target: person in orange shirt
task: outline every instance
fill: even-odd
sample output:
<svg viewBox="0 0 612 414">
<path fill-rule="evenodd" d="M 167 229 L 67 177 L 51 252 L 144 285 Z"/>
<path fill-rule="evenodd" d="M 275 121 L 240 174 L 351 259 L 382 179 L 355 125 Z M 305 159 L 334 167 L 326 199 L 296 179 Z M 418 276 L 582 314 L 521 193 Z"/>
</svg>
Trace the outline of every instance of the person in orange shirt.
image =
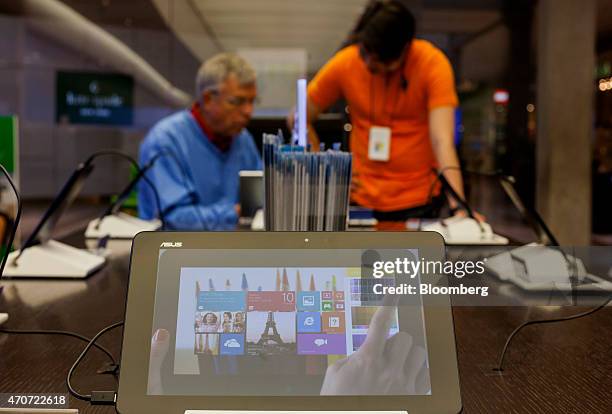
<svg viewBox="0 0 612 414">
<path fill-rule="evenodd" d="M 409 10 L 396 0 L 379 0 L 370 4 L 358 21 L 345 47 L 338 52 L 320 70 L 308 86 L 308 112 L 309 140 L 315 149 L 320 143 L 311 124 L 319 115 L 343 96 L 348 104 L 352 125 L 350 148 L 353 154 L 353 181 L 351 198 L 354 203 L 374 210 L 375 217 L 381 221 L 403 221 L 412 217 L 433 217 L 438 215 L 442 200 L 433 170 L 442 171 L 451 185 L 462 198 L 464 194 L 458 158 L 454 145 L 454 111 L 458 104 L 451 64 L 443 52 L 425 40 L 414 39 L 415 19 Z M 457 211 L 454 200 L 449 200 L 451 211 Z"/>
</svg>

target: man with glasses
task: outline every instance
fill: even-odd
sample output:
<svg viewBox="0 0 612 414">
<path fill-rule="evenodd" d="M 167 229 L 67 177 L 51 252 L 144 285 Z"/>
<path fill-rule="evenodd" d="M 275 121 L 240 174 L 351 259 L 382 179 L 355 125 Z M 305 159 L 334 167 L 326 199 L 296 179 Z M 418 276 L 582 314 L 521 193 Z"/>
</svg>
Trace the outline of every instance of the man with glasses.
<svg viewBox="0 0 612 414">
<path fill-rule="evenodd" d="M 143 167 L 156 157 L 160 156 L 147 174 L 160 196 L 161 211 L 168 228 L 179 230 L 220 230 L 233 228 L 237 223 L 239 212 L 238 202 L 239 170 L 258 170 L 262 168 L 262 162 L 252 137 L 245 128 L 251 117 L 257 94 L 255 71 L 244 59 L 235 54 L 221 53 L 206 61 L 199 69 L 196 81 L 196 100 L 190 109 L 181 111 L 162 120 L 151 129 L 140 147 L 140 163 Z M 141 218 L 150 219 L 159 216 L 155 194 L 146 181 L 139 183 L 139 214 Z"/>
<path fill-rule="evenodd" d="M 308 117 L 310 143 L 318 148 L 318 138 L 311 124 L 321 113 L 341 98 L 347 102 L 352 125 L 350 149 L 354 157 L 351 202 L 373 209 L 378 221 L 399 222 L 414 217 L 429 217 L 438 215 L 441 204 L 440 191 L 433 170 L 441 170 L 458 194 L 463 196 L 463 186 L 457 154 L 454 145 L 454 112 L 458 102 L 451 65 L 444 53 L 425 40 L 415 39 L 415 19 L 409 10 L 398 0 L 378 0 L 370 3 L 361 16 L 344 47 L 324 65 L 310 83 L 308 90 Z M 456 209 L 455 201 L 451 200 L 451 208 Z"/>
</svg>

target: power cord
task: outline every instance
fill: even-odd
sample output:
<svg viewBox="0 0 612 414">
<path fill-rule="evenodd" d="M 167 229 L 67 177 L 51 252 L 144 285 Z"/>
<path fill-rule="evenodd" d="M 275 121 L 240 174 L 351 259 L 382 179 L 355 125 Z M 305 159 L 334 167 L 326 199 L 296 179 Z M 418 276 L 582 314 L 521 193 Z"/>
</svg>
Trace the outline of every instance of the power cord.
<svg viewBox="0 0 612 414">
<path fill-rule="evenodd" d="M 77 398 L 87 400 L 94 404 L 106 405 L 115 403 L 116 391 L 95 391 L 90 395 L 81 395 L 72 388 L 71 382 L 71 378 L 75 370 L 91 347 L 94 346 L 106 354 L 112 362 L 113 366 L 117 367 L 117 363 L 112 354 L 104 347 L 95 343 L 103 334 L 115 328 L 123 325 L 123 322 L 118 322 L 103 329 L 91 339 L 76 333 L 68 331 L 52 330 L 17 330 L 0 328 L 0 333 L 23 335 L 29 334 L 36 335 L 54 335 L 67 336 L 79 339 L 88 343 L 83 351 L 73 365 L 70 370 L 67 377 L 67 385 L 71 394 Z M 17 226 L 20 220 L 22 211 L 22 203 L 20 195 L 10 175 L 3 165 L 0 163 L 0 171 L 6 178 L 13 190 L 17 201 L 17 210 L 12 231 L 11 231 L 8 242 L 6 252 L 0 260 L 0 280 L 2 277 L 3 272 L 15 235 Z M 92 155 L 87 161 L 88 163 L 98 156 L 105 155 L 118 155 L 128 159 L 139 169 L 137 162 L 130 156 L 119 151 L 108 150 L 110 151 L 101 151 Z M 153 189 L 157 195 L 157 190 L 152 185 Z M 112 372 L 117 372 L 115 368 Z"/>
<path fill-rule="evenodd" d="M 118 150 L 103 150 L 92 153 L 85 162 L 85 164 L 90 164 L 97 158 L 103 156 L 117 156 L 129 161 L 139 175 L 142 175 L 142 179 L 148 184 L 153 191 L 159 215 L 160 220 L 162 223 L 162 229 L 165 229 L 165 222 L 163 212 L 161 206 L 161 199 L 158 190 L 149 178 L 144 173 L 146 170 L 141 169 L 137 160 L 125 152 Z M 147 164 L 146 169 L 151 168 Z M 151 161 L 153 164 L 156 159 Z"/>
<path fill-rule="evenodd" d="M 135 168 L 140 169 L 137 161 L 133 157 L 126 153 L 122 151 L 118 150 L 114 150 L 103 150 L 97 151 L 90 155 L 85 162 L 85 164 L 90 164 L 97 158 L 103 156 L 117 156 L 122 158 L 130 162 Z"/>
<path fill-rule="evenodd" d="M 4 268 L 11 250 L 22 213 L 22 203 L 20 195 L 12 178 L 4 166 L 0 163 L 0 171 L 5 177 L 13 191 L 17 202 L 17 211 L 11 227 L 8 231 L 8 237 L 4 236 L 2 242 L 6 241 L 5 249 L 0 260 L 0 282 L 2 278 Z M 0 313 L 0 325 L 6 321 L 8 317 L 8 314 Z M 2 292 L 3 288 L 0 284 L 0 295 Z"/>
<path fill-rule="evenodd" d="M 72 337 L 88 343 L 91 342 L 91 339 L 77 333 L 72 332 L 68 331 L 56 330 L 16 330 L 12 329 L 0 328 L 0 333 L 8 334 L 25 335 L 55 335 Z M 111 361 L 113 365 L 117 365 L 117 363 L 111 352 L 102 345 L 94 344 L 93 346 L 97 348 L 103 352 L 108 356 Z"/>
<path fill-rule="evenodd" d="M 427 200 L 427 204 L 432 203 L 433 192 L 435 188 L 435 184 L 439 182 L 438 176 L 442 174 L 448 170 L 458 170 L 467 174 L 472 175 L 493 178 L 497 177 L 501 174 L 501 170 L 493 171 L 488 171 L 484 172 L 468 169 L 462 168 L 459 166 L 449 166 L 443 168 L 437 172 L 434 179 L 431 184 L 428 194 Z"/>
<path fill-rule="evenodd" d="M 74 372 L 88 352 L 98 339 L 107 332 L 111 330 L 124 325 L 123 321 L 112 324 L 104 328 L 100 331 L 92 338 L 69 370 L 66 380 L 67 387 L 71 395 L 80 400 L 89 402 L 93 405 L 114 405 L 116 398 L 116 391 L 94 391 L 90 394 L 81 394 L 72 387 L 71 380 Z"/>
<path fill-rule="evenodd" d="M 98 218 L 95 228 L 97 230 L 99 229 L 102 223 L 103 219 L 109 216 L 117 214 L 122 205 L 132 192 L 141 179 L 149 185 L 153 191 L 162 229 L 166 228 L 164 214 L 161 210 L 161 202 L 159 194 L 157 190 L 146 174 L 149 169 L 153 167 L 159 156 L 155 156 L 148 163 L 139 168 L 135 168 L 137 174 L 120 193 L 115 201 L 107 207 L 107 208 Z"/>
<path fill-rule="evenodd" d="M 22 212 L 22 202 L 20 194 L 16 187 L 16 186 L 6 168 L 0 163 L 0 171 L 6 178 L 14 193 L 17 203 L 17 209 L 15 219 L 14 218 L 12 229 L 10 229 L 10 233 L 6 247 L 5 253 L 0 261 L 0 278 L 2 278 L 3 271 L 11 249 L 15 236 L 18 224 L 19 224 Z"/>
<path fill-rule="evenodd" d="M 508 337 L 505 343 L 499 358 L 497 367 L 494 368 L 494 371 L 503 372 L 503 365 L 506 354 L 512 341 L 521 330 L 530 325 L 544 324 L 568 321 L 585 317 L 591 315 L 604 308 L 612 301 L 612 296 L 597 307 L 581 313 L 564 317 L 549 319 L 544 319 L 528 321 L 523 323 L 513 330 L 513 331 Z M 501 174 L 499 171 L 493 172 L 484 172 L 466 171 L 472 174 L 490 177 L 497 177 Z M 572 264 L 563 250 L 559 249 L 565 260 L 568 264 L 569 268 L 573 274 L 576 270 L 575 265 Z M 434 179 L 431 184 L 427 200 L 428 200 L 428 204 L 431 203 L 433 192 L 438 179 Z M 447 170 L 452 169 L 462 170 L 460 167 L 452 166 L 443 168 L 439 173 L 437 178 Z M 421 222 L 420 220 L 418 229 L 421 230 Z"/>
<path fill-rule="evenodd" d="M 564 317 L 549 319 L 534 320 L 525 322 L 518 326 L 508 337 L 499 358 L 498 366 L 493 369 L 494 371 L 503 372 L 503 367 L 504 359 L 510 344 L 516 335 L 524 328 L 530 325 L 543 324 L 567 321 L 582 318 L 591 315 L 607 306 L 612 300 L 612 296 L 597 307 L 581 313 Z"/>
<path fill-rule="evenodd" d="M 432 180 L 428 194 L 427 200 L 427 204 L 431 204 L 433 197 L 433 192 L 435 188 L 435 184 L 440 182 L 438 177 L 448 170 L 457 170 L 462 171 L 462 168 L 458 166 L 447 166 L 438 171 L 437 174 L 434 175 L 434 179 Z"/>
<path fill-rule="evenodd" d="M 427 198 L 426 205 L 431 205 L 433 198 L 433 192 L 435 188 L 436 184 L 440 182 L 439 177 L 443 173 L 448 170 L 457 170 L 462 171 L 461 167 L 457 166 L 449 166 L 441 169 L 438 173 L 434 175 L 434 178 L 431 183 L 429 189 Z M 422 219 L 419 219 L 417 228 L 417 232 L 422 230 Z"/>
</svg>

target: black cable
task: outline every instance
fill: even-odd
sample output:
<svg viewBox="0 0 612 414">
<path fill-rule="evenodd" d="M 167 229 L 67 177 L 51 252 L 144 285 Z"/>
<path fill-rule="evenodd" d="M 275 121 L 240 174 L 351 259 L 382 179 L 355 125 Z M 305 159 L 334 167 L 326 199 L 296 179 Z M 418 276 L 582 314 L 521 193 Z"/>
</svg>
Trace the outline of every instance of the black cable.
<svg viewBox="0 0 612 414">
<path fill-rule="evenodd" d="M 516 181 L 513 176 L 506 175 L 499 173 L 496 177 L 498 182 L 521 216 L 521 217 L 532 229 L 538 238 L 538 242 L 543 245 L 547 245 L 560 246 L 560 244 L 552 232 L 536 209 L 532 207 L 528 207 L 522 199 L 515 187 Z"/>
<path fill-rule="evenodd" d="M 133 157 L 126 153 L 122 151 L 118 150 L 102 150 L 93 153 L 89 156 L 85 162 L 85 164 L 92 164 L 93 160 L 99 157 L 104 156 L 112 155 L 113 156 L 118 156 L 127 160 L 137 169 L 140 170 L 138 163 Z"/>
<path fill-rule="evenodd" d="M 438 175 L 443 173 L 448 170 L 458 170 L 467 174 L 480 176 L 492 178 L 496 178 L 500 176 L 501 172 L 500 170 L 496 171 L 486 172 L 482 172 L 469 169 L 462 168 L 458 166 L 449 166 L 441 169 L 438 173 Z M 433 180 L 429 190 L 427 201 L 428 204 L 432 202 L 433 192 L 435 185 L 439 180 L 437 178 Z"/>
<path fill-rule="evenodd" d="M 76 369 L 82 360 L 89 350 L 102 335 L 109 331 L 121 326 L 125 323 L 122 321 L 113 324 L 104 328 L 95 335 L 89 342 L 72 366 L 69 371 L 66 379 L 66 383 L 69 391 L 71 395 L 80 400 L 87 401 L 92 401 L 92 394 L 84 395 L 79 393 L 73 388 L 71 383 L 71 379 Z"/>
<path fill-rule="evenodd" d="M 427 204 L 431 203 L 432 202 L 434 187 L 435 189 L 435 184 L 439 182 L 439 180 L 438 176 L 442 174 L 448 170 L 457 170 L 462 171 L 461 167 L 457 166 L 447 166 L 438 171 L 438 172 L 435 176 L 434 180 L 432 180 L 428 194 L 427 200 Z"/>
<path fill-rule="evenodd" d="M 54 330 L 19 330 L 0 328 L 0 333 L 10 334 L 25 335 L 54 335 L 67 336 L 75 338 L 88 343 L 91 339 L 77 333 L 72 332 L 68 331 Z M 113 365 L 117 364 L 115 359 L 110 351 L 101 345 L 95 344 L 92 346 L 94 346 L 106 354 L 111 360 Z"/>
<path fill-rule="evenodd" d="M 485 172 L 476 171 L 462 168 L 458 166 L 449 166 L 443 168 L 438 172 L 436 172 L 435 177 L 430 186 L 427 199 L 427 205 L 431 203 L 433 198 L 433 191 L 435 187 L 435 184 L 442 181 L 441 178 L 446 170 L 458 170 L 473 175 L 495 178 L 500 176 L 501 171 Z M 473 212 L 464 199 L 460 200 L 456 200 L 459 205 L 464 204 L 463 209 L 467 211 L 468 215 Z M 484 234 L 484 229 L 479 220 L 476 220 L 480 228 L 480 229 Z M 419 220 L 417 230 L 421 231 L 422 221 L 423 220 Z M 452 191 L 456 192 L 450 185 L 447 180 L 447 185 Z M 442 186 L 442 191 L 444 191 L 444 183 Z"/>
<path fill-rule="evenodd" d="M 549 319 L 534 320 L 525 322 L 520 325 L 509 335 L 503 348 L 499 359 L 498 366 L 494 368 L 494 371 L 503 372 L 503 364 L 505 356 L 510 344 L 516 335 L 524 328 L 530 325 L 551 323 L 567 321 L 577 319 L 588 316 L 606 307 L 612 300 L 612 296 L 597 307 L 581 313 L 564 317 Z"/>
<path fill-rule="evenodd" d="M 129 161 L 139 174 L 142 172 L 137 160 L 128 154 L 122 151 L 118 150 L 102 150 L 91 154 L 84 164 L 91 164 L 93 160 L 99 157 L 108 155 L 121 157 Z M 151 188 L 154 194 L 159 214 L 160 221 L 162 222 L 162 229 L 165 228 L 165 222 L 161 206 L 161 201 L 158 190 L 146 175 L 143 175 L 143 179 Z"/>
<path fill-rule="evenodd" d="M 461 171 L 461 167 L 455 166 L 449 166 L 441 169 L 437 175 L 434 175 L 434 179 L 432 180 L 426 201 L 426 205 L 430 205 L 432 203 L 433 197 L 433 192 L 435 188 L 436 183 L 440 182 L 439 181 L 439 175 L 443 174 L 445 171 L 450 170 L 452 169 Z M 419 219 L 419 224 L 418 222 L 417 230 L 420 231 L 422 230 L 422 219 Z"/>
<path fill-rule="evenodd" d="M 2 258 L 0 264 L 0 278 L 2 277 L 3 271 L 11 249 L 15 236 L 18 224 L 19 224 L 22 212 L 22 203 L 19 191 L 17 189 L 15 184 L 10 175 L 3 165 L 0 163 L 0 170 L 5 176 L 7 180 L 13 191 L 17 201 L 17 210 L 15 218 L 8 241 L 6 248 L 6 254 Z"/>
<path fill-rule="evenodd" d="M 158 192 L 154 185 L 146 175 L 147 171 L 152 168 L 159 157 L 159 155 L 154 157 L 147 163 L 141 167 L 137 168 L 137 174 L 119 194 L 115 202 L 110 204 L 104 212 L 99 216 L 95 228 L 98 229 L 102 223 L 103 219 L 108 216 L 116 214 L 129 195 L 131 194 L 135 187 L 142 178 L 153 190 L 161 224 L 161 228 L 165 229 L 165 221 L 161 207 L 161 200 Z"/>
</svg>

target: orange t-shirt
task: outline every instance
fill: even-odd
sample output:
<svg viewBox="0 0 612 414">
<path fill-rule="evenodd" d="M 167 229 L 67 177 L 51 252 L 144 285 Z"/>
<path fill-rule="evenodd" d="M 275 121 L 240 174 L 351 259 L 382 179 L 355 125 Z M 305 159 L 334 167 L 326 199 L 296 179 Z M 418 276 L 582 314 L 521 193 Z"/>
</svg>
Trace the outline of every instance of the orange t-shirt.
<svg viewBox="0 0 612 414">
<path fill-rule="evenodd" d="M 404 86 L 399 71 L 389 75 L 373 74 L 369 71 L 360 56 L 358 46 L 354 45 L 344 48 L 325 64 L 310 83 L 308 89 L 308 98 L 324 111 L 342 96 L 347 101 L 353 127 L 350 138 L 350 145 L 353 156 L 353 173 L 358 176 L 361 186 L 353 190 L 351 198 L 360 205 L 382 211 L 394 211 L 426 204 L 434 177 L 431 169 L 437 166 L 429 135 L 429 111 L 437 107 L 449 106 L 455 108 L 458 104 L 452 68 L 445 54 L 426 40 L 413 40 L 402 68 L 406 82 Z M 371 126 L 385 126 L 391 128 L 390 161 L 373 161 L 368 158 L 369 131 Z M 440 191 L 436 188 L 435 195 Z"/>
</svg>

